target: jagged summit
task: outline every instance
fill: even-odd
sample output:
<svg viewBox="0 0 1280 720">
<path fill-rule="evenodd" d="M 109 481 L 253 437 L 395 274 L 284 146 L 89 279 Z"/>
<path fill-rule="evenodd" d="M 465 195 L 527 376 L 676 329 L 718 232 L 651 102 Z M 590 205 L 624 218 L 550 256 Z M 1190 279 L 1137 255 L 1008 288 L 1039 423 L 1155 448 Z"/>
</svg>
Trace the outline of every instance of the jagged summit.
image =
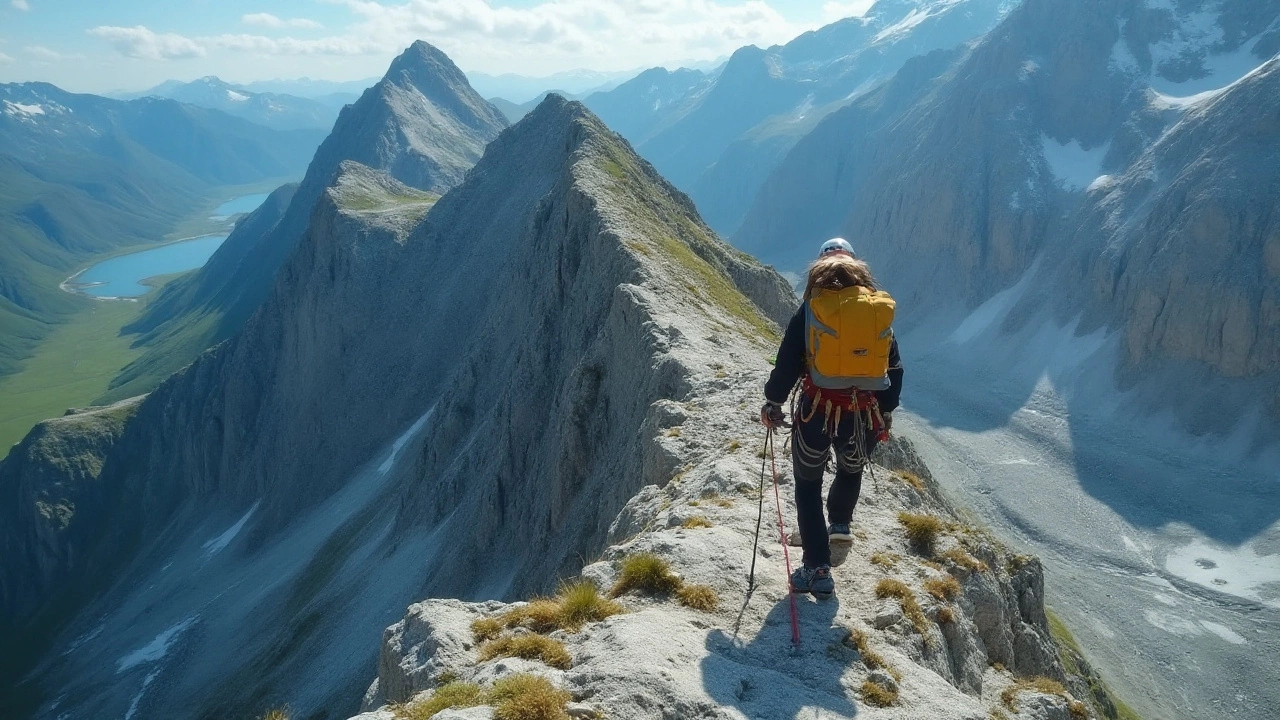
<svg viewBox="0 0 1280 720">
<path fill-rule="evenodd" d="M 455 65 L 440 51 L 420 41 L 396 59 L 386 76 L 341 113 L 332 131 L 316 152 L 306 174 L 287 206 L 268 204 L 236 228 L 203 269 L 165 287 L 129 331 L 144 333 L 143 341 L 154 349 L 126 369 L 118 382 L 121 395 L 130 392 L 131 383 L 164 370 L 175 371 L 196 352 L 234 334 L 268 294 L 276 272 L 306 231 L 314 208 L 343 161 L 350 160 L 386 173 L 407 186 L 439 195 L 456 186 L 507 123 L 500 112 L 475 92 Z"/>
</svg>

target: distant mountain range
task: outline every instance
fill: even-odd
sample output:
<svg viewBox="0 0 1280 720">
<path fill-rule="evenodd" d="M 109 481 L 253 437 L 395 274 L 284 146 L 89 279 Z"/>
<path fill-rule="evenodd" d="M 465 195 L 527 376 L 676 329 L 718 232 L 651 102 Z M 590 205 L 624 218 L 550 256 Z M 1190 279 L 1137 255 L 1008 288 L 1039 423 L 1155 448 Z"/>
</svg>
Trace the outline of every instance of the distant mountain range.
<svg viewBox="0 0 1280 720">
<path fill-rule="evenodd" d="M 798 37 L 786 44 L 765 49 L 749 46 L 736 51 L 720 71 L 700 77 L 697 73 L 652 70 L 610 91 L 589 95 L 583 102 L 619 131 L 671 181 L 691 195 L 709 224 L 723 234 L 735 232 L 761 183 L 794 145 L 826 115 L 860 97 L 889 78 L 913 57 L 965 44 L 992 29 L 1019 0 L 879 0 L 864 16 L 845 19 Z"/>
<path fill-rule="evenodd" d="M 255 91 L 249 87 L 227 83 L 214 76 L 206 76 L 190 82 L 168 81 L 144 92 L 116 94 L 119 99 L 134 99 L 144 97 L 160 97 L 221 111 L 270 128 L 285 130 L 308 128 L 330 130 L 340 108 L 357 97 L 358 93 L 342 90 L 307 97 L 278 92 Z"/>
<path fill-rule="evenodd" d="M 509 73 L 497 75 L 492 75 L 480 72 L 466 72 L 468 80 L 478 93 L 486 97 L 498 97 L 517 105 L 522 105 L 544 95 L 550 91 L 560 91 L 568 96 L 584 94 L 595 91 L 609 89 L 635 75 L 635 71 L 604 72 L 581 69 L 537 77 Z"/>
<path fill-rule="evenodd" d="M 0 375 L 10 373 L 57 321 L 85 301 L 58 290 L 59 283 L 86 257 L 127 246 L 159 241 L 179 221 L 195 210 L 213 186 L 246 184 L 300 173 L 323 134 L 316 130 L 275 131 L 220 112 L 157 98 L 124 101 L 67 92 L 45 83 L 0 84 L 0 238 Z"/>
</svg>

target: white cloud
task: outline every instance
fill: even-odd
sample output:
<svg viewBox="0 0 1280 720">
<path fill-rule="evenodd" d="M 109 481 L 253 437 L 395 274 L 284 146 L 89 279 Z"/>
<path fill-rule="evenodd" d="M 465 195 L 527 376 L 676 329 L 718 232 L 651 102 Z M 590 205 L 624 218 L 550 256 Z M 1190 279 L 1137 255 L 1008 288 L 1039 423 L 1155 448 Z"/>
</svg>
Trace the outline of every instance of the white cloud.
<svg viewBox="0 0 1280 720">
<path fill-rule="evenodd" d="M 10 56 L 4 53 L 0 52 L 0 64 L 5 64 L 14 62 L 14 59 Z"/>
<path fill-rule="evenodd" d="M 88 32 L 109 41 L 124 56 L 153 59 L 193 57 L 216 53 L 241 56 L 297 56 L 366 57 L 371 69 L 420 38 L 439 46 L 464 68 L 486 72 L 549 73 L 583 67 L 609 71 L 721 59 L 747 44 L 767 46 L 788 41 L 814 24 L 791 22 L 765 0 L 743 0 L 732 4 L 724 0 L 546 0 L 524 7 L 497 6 L 495 0 L 323 0 L 346 7 L 356 18 L 340 32 L 316 38 L 272 37 L 250 33 L 194 37 L 156 33 L 145 27 L 97 27 Z M 244 25 L 271 28 L 312 27 L 306 19 L 283 19 L 267 12 L 242 15 Z M 838 5 L 842 15 L 862 11 L 871 0 L 825 4 L 833 13 Z"/>
<path fill-rule="evenodd" d="M 319 29 L 324 26 L 320 23 L 311 19 L 299 18 L 283 19 L 269 13 L 252 13 L 241 16 L 241 22 L 246 25 L 279 28 L 289 27 L 303 29 Z"/>
<path fill-rule="evenodd" d="M 132 27 L 99 26 L 88 30 L 89 34 L 106 39 L 120 53 L 128 57 L 156 60 L 178 59 L 204 56 L 206 52 L 205 48 L 190 38 L 175 34 L 167 33 L 158 34 L 142 25 Z"/>
<path fill-rule="evenodd" d="M 387 50 L 404 47 L 415 39 L 425 39 L 440 46 L 463 65 L 479 70 L 538 65 L 541 72 L 585 66 L 601 70 L 622 69 L 687 60 L 710 60 L 727 55 L 745 44 L 770 45 L 788 40 L 810 27 L 793 24 L 764 0 L 751 0 L 731 5 L 709 0 L 550 0 L 528 7 L 495 7 L 490 0 L 410 0 L 396 5 L 372 0 L 332 0 L 344 5 L 363 19 L 350 29 L 354 34 Z"/>
<path fill-rule="evenodd" d="M 28 11 L 30 8 L 28 0 L 11 0 L 12 7 L 18 10 L 23 11 Z"/>
<path fill-rule="evenodd" d="M 861 17 L 874 5 L 876 0 L 846 0 L 841 2 L 833 1 L 824 2 L 822 9 L 822 18 L 824 23 L 829 23 L 849 17 Z"/>
<path fill-rule="evenodd" d="M 23 49 L 27 54 L 39 60 L 52 62 L 64 59 L 63 55 L 53 50 L 46 47 L 45 46 L 28 46 Z"/>
</svg>

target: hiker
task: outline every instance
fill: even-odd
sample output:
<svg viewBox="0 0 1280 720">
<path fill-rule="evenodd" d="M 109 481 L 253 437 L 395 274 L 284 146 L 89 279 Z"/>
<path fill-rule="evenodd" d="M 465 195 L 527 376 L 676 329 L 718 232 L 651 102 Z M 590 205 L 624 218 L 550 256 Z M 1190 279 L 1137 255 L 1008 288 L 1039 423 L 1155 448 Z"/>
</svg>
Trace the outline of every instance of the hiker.
<svg viewBox="0 0 1280 720">
<path fill-rule="evenodd" d="M 849 529 L 861 487 L 863 471 L 876 444 L 887 439 L 892 425 L 892 412 L 898 407 L 903 373 L 892 326 L 895 304 L 889 294 L 879 290 L 867 264 L 856 257 L 849 243 L 837 237 L 823 244 L 818 258 L 809 269 L 802 304 L 789 322 L 766 387 L 760 421 L 771 429 L 787 426 L 783 407 L 798 380 L 801 388 L 792 404 L 792 453 L 796 503 L 803 558 L 791 578 L 792 591 L 827 599 L 835 592 L 830 567 L 843 564 L 854 541 Z M 825 519 L 822 498 L 823 475 L 834 448 L 836 473 L 827 498 Z"/>
</svg>

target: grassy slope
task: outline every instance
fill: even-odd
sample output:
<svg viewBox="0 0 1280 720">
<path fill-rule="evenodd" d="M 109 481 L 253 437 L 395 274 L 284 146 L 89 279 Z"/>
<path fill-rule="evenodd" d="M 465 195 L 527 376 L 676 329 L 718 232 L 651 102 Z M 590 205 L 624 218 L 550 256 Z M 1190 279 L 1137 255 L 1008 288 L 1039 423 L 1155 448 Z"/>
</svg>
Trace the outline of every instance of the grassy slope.
<svg viewBox="0 0 1280 720">
<path fill-rule="evenodd" d="M 132 302 L 91 302 L 86 309 L 74 315 L 70 321 L 58 326 L 38 347 L 35 353 L 19 372 L 0 378 L 0 458 L 37 423 L 47 418 L 62 415 L 67 408 L 86 405 L 104 393 L 114 376 L 140 352 L 130 348 L 129 338 L 120 336 L 120 328 L 138 313 L 140 304 Z"/>
</svg>

